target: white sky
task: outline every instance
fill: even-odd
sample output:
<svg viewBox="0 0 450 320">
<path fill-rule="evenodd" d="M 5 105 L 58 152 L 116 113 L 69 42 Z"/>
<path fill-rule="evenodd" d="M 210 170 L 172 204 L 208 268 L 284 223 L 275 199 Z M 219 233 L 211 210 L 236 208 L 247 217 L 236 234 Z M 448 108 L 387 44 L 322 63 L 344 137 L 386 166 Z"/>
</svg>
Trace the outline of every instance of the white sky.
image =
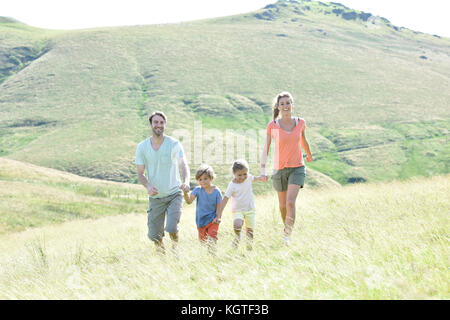
<svg viewBox="0 0 450 320">
<path fill-rule="evenodd" d="M 0 7 L 0 16 L 11 17 L 32 26 L 51 29 L 77 29 L 108 26 L 115 26 L 172 23 L 244 13 L 257 10 L 277 0 L 1 0 Z M 450 37 L 449 0 L 333 0 L 351 8 L 367 12 L 387 18 L 395 25 L 401 27 L 406 27 L 413 30 Z"/>
</svg>

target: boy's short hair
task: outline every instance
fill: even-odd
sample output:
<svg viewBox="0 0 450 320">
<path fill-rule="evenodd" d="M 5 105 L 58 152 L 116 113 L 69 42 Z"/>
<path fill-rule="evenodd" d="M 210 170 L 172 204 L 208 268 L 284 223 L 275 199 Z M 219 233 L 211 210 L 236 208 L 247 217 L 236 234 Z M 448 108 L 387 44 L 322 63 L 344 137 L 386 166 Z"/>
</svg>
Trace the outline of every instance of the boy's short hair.
<svg viewBox="0 0 450 320">
<path fill-rule="evenodd" d="M 165 122 L 167 122 L 167 118 L 165 114 L 161 111 L 157 111 L 153 112 L 149 117 L 149 121 L 151 125 L 152 123 L 152 121 L 153 117 L 157 115 L 163 118 Z"/>
<path fill-rule="evenodd" d="M 241 170 L 245 169 L 249 170 L 249 166 L 246 160 L 242 159 L 237 159 L 233 164 L 232 169 L 233 173 L 234 173 Z"/>
<path fill-rule="evenodd" d="M 216 178 L 214 171 L 211 166 L 210 166 L 206 164 L 202 164 L 197 170 L 195 176 L 196 180 L 199 180 L 200 178 L 203 174 L 207 174 L 212 180 Z"/>
</svg>

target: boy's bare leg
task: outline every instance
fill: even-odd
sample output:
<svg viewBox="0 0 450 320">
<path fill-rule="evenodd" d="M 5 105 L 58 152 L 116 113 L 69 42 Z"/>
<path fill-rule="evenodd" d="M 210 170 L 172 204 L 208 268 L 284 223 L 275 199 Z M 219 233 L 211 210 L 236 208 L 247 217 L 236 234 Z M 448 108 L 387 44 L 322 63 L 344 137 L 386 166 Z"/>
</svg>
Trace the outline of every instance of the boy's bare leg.
<svg viewBox="0 0 450 320">
<path fill-rule="evenodd" d="M 217 239 L 210 237 L 209 236 L 207 244 L 208 246 L 208 252 L 214 256 L 216 255 L 217 247 Z"/>
<path fill-rule="evenodd" d="M 247 240 L 247 250 L 252 250 L 253 248 L 253 240 L 254 236 L 253 229 L 247 228 L 246 232 Z"/>
<path fill-rule="evenodd" d="M 233 248 L 237 248 L 239 244 L 240 240 L 241 231 L 243 223 L 243 220 L 239 219 L 235 219 L 233 224 L 235 235 L 235 236 L 232 243 Z"/>
</svg>

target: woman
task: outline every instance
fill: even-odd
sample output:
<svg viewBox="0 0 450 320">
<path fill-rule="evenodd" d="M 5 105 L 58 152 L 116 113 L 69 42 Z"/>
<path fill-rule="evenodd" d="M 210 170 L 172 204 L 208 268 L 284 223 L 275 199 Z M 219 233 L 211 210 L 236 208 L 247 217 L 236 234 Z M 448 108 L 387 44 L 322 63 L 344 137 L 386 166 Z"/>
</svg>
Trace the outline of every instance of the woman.
<svg viewBox="0 0 450 320">
<path fill-rule="evenodd" d="M 302 148 L 307 153 L 306 161 L 311 162 L 313 158 L 311 154 L 308 142 L 305 133 L 306 127 L 305 120 L 301 118 L 293 117 L 292 112 L 294 101 L 292 95 L 287 92 L 282 92 L 275 97 L 273 105 L 273 120 L 267 126 L 267 134 L 266 141 L 261 158 L 261 175 L 266 176 L 265 167 L 272 140 L 274 140 L 275 145 L 274 160 L 273 165 L 274 169 L 274 173 L 272 177 L 274 187 L 278 194 L 279 206 L 284 226 L 284 242 L 289 245 L 290 237 L 295 220 L 295 203 L 299 190 L 303 188 L 306 174 L 305 166 L 302 153 Z"/>
</svg>

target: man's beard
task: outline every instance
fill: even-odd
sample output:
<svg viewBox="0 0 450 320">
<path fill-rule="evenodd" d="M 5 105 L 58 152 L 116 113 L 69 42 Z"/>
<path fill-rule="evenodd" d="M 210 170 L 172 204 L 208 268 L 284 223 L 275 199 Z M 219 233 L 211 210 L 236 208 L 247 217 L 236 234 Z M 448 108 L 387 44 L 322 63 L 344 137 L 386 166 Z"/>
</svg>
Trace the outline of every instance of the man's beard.
<svg viewBox="0 0 450 320">
<path fill-rule="evenodd" d="M 164 130 L 165 129 L 159 129 L 158 131 L 154 128 L 152 128 L 152 131 L 155 136 L 160 137 L 162 134 L 163 136 Z"/>
</svg>

